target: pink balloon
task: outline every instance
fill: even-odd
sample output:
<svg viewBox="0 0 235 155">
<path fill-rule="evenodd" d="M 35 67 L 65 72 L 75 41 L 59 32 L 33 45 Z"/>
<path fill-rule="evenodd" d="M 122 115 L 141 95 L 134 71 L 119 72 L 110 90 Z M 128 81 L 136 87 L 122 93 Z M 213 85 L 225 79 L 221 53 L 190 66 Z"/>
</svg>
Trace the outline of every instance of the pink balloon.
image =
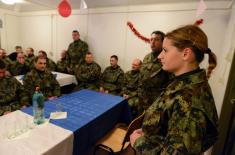
<svg viewBox="0 0 235 155">
<path fill-rule="evenodd" d="M 72 11 L 71 8 L 70 4 L 66 1 L 68 0 L 62 0 L 62 1 L 58 6 L 58 10 L 59 14 L 63 17 L 67 17 L 70 16 Z"/>
</svg>

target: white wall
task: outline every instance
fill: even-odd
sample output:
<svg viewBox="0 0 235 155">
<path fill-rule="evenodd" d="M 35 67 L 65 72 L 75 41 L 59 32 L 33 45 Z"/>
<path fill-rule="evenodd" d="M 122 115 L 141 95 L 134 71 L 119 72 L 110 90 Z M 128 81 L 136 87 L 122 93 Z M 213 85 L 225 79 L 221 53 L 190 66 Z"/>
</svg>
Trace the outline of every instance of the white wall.
<svg viewBox="0 0 235 155">
<path fill-rule="evenodd" d="M 73 10 L 73 14 L 67 18 L 63 18 L 58 15 L 57 11 L 50 11 L 23 13 L 15 15 L 3 15 L 6 23 L 6 37 L 4 46 L 8 49 L 12 49 L 16 44 L 20 43 L 24 48 L 31 46 L 37 50 L 42 49 L 49 52 L 49 56 L 55 60 L 59 59 L 60 50 L 66 49 L 71 41 L 72 43 L 71 31 L 75 29 L 79 29 L 82 39 L 89 43 L 90 51 L 94 53 L 96 61 L 101 65 L 103 69 L 109 64 L 109 58 L 113 53 L 119 56 L 121 66 L 125 71 L 130 69 L 132 60 L 137 57 L 142 59 L 150 50 L 149 45 L 137 38 L 126 25 L 126 21 L 131 21 L 140 33 L 148 38 L 153 30 L 161 30 L 167 32 L 179 26 L 194 23 L 196 19 L 196 11 L 197 3 L 185 3 L 183 4 L 162 4 L 156 5 L 134 6 L 107 8 L 90 9 L 86 12 L 82 12 L 78 10 Z M 224 59 L 229 51 L 228 47 L 231 47 L 231 31 L 234 33 L 235 17 L 234 9 L 229 9 L 228 3 L 212 2 L 208 4 L 208 9 L 200 18 L 204 18 L 204 24 L 200 27 L 207 33 L 209 40 L 209 47 L 215 52 L 218 57 L 218 66 L 214 72 L 210 81 L 214 95 L 218 112 L 220 113 L 223 98 L 229 71 L 231 64 Z M 201 66 L 207 66 L 206 61 Z M 226 73 L 224 73 L 225 67 L 227 64 Z"/>
</svg>

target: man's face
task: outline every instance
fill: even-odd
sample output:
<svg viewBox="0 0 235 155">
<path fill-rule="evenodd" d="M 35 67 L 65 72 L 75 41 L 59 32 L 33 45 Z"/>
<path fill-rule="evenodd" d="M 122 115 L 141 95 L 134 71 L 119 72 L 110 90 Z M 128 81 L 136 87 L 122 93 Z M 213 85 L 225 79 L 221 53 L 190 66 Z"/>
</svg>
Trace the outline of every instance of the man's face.
<svg viewBox="0 0 235 155">
<path fill-rule="evenodd" d="M 153 34 L 151 35 L 150 44 L 151 48 L 153 52 L 157 52 L 160 53 L 162 50 L 162 44 L 161 35 L 157 34 Z"/>
<path fill-rule="evenodd" d="M 112 67 L 116 67 L 118 62 L 119 61 L 114 58 L 110 58 L 110 64 Z"/>
<path fill-rule="evenodd" d="M 29 48 L 27 48 L 26 51 L 27 56 L 32 56 L 33 55 L 33 51 Z"/>
<path fill-rule="evenodd" d="M 72 35 L 73 40 L 75 41 L 80 39 L 80 36 L 78 32 L 73 32 Z"/>
<path fill-rule="evenodd" d="M 141 65 L 140 66 L 140 61 L 138 60 L 134 60 L 132 63 L 132 70 L 136 70 L 135 71 L 139 70 Z"/>
<path fill-rule="evenodd" d="M 18 53 L 17 56 L 17 60 L 20 64 L 24 64 L 25 62 L 25 57 L 23 53 Z"/>
<path fill-rule="evenodd" d="M 22 52 L 22 48 L 16 48 L 16 51 L 17 53 Z"/>
<path fill-rule="evenodd" d="M 45 71 L 46 67 L 46 59 L 40 58 L 37 60 L 38 61 L 34 63 L 36 69 L 40 71 Z"/>
<path fill-rule="evenodd" d="M 5 76 L 6 69 L 0 69 L 0 79 L 4 78 Z"/>
<path fill-rule="evenodd" d="M 93 55 L 91 54 L 87 54 L 85 58 L 85 60 L 87 64 L 91 64 L 93 61 Z"/>
</svg>

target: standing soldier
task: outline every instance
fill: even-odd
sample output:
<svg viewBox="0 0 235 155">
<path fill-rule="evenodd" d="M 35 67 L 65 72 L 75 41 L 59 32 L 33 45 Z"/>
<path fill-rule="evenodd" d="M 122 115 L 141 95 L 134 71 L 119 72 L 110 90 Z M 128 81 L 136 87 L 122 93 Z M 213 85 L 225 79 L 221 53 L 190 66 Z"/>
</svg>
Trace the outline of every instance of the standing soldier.
<svg viewBox="0 0 235 155">
<path fill-rule="evenodd" d="M 26 64 L 25 60 L 25 56 L 23 52 L 19 52 L 17 55 L 17 61 L 13 62 L 11 66 L 10 64 L 9 72 L 10 70 L 11 75 L 15 76 L 18 75 L 23 75 L 30 71 L 30 69 L 28 65 Z"/>
<path fill-rule="evenodd" d="M 31 69 L 32 69 L 34 65 L 33 61 L 35 57 L 34 54 L 34 49 L 30 47 L 26 49 L 26 55 L 27 55 L 26 59 L 26 63 L 30 68 Z"/>
<path fill-rule="evenodd" d="M 122 90 L 121 94 L 122 94 L 124 98 L 128 100 L 128 103 L 131 108 L 133 117 L 134 118 L 140 114 L 140 110 L 139 109 L 140 105 L 138 94 L 138 86 L 140 79 L 140 70 L 139 70 L 141 66 L 142 62 L 141 60 L 137 59 L 135 59 L 132 63 L 132 70 L 129 71 L 124 74 L 124 78 Z"/>
<path fill-rule="evenodd" d="M 83 41 L 80 39 L 80 35 L 78 31 L 76 30 L 75 29 L 72 33 L 72 36 L 74 41 L 69 45 L 66 56 L 66 60 L 68 68 L 67 69 L 70 74 L 74 74 L 74 71 L 76 66 L 79 65 L 84 62 L 85 56 L 88 51 L 88 47 L 87 43 Z"/>
<path fill-rule="evenodd" d="M 60 72 L 65 73 L 69 73 L 67 72 L 66 57 L 66 53 L 67 51 L 66 50 L 62 50 L 61 54 L 61 58 L 57 63 L 57 71 Z"/>
<path fill-rule="evenodd" d="M 86 89 L 99 90 L 99 81 L 101 73 L 101 68 L 97 63 L 93 61 L 93 57 L 92 53 L 88 52 L 85 57 L 85 63 L 79 65 L 75 72 L 75 73 L 78 83 L 76 90 Z"/>
<path fill-rule="evenodd" d="M 21 84 L 18 80 L 11 76 L 8 76 L 4 73 L 6 73 L 6 66 L 4 62 L 0 59 L 0 116 L 4 114 L 6 114 L 12 111 L 17 110 L 28 105 L 28 99 L 27 95 L 24 94 L 23 86 Z"/>
<path fill-rule="evenodd" d="M 48 99 L 50 100 L 60 96 L 60 88 L 59 84 L 53 75 L 46 67 L 46 57 L 43 56 L 43 55 L 39 55 L 41 56 L 37 56 L 34 60 L 34 63 L 35 67 L 29 72 L 25 75 L 25 77 L 23 81 L 24 87 L 25 85 L 25 90 L 31 100 L 35 90 L 36 86 L 39 86 L 41 91 L 43 94 L 46 100 Z"/>
<path fill-rule="evenodd" d="M 118 64 L 118 57 L 116 55 L 112 55 L 110 59 L 110 66 L 106 68 L 101 76 L 100 88 L 100 92 L 110 93 L 115 95 L 119 95 L 121 91 L 121 88 L 124 76 L 124 73 L 120 66 Z"/>
<path fill-rule="evenodd" d="M 164 87 L 169 80 L 169 74 L 165 71 L 161 70 L 161 64 L 157 57 L 161 52 L 162 50 L 162 43 L 165 35 L 163 32 L 159 31 L 156 31 L 152 32 L 151 37 L 150 44 L 152 52 L 146 55 L 143 61 L 143 63 L 140 70 L 141 76 L 141 80 L 139 84 L 139 96 L 141 100 L 142 104 L 142 111 L 147 109 L 155 100 L 161 92 Z"/>
</svg>

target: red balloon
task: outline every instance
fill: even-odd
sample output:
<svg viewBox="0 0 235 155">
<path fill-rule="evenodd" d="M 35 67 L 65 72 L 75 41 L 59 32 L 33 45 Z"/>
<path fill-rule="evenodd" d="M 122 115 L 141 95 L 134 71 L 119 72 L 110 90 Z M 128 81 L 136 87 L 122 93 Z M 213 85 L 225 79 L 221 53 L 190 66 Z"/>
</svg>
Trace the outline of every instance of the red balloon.
<svg viewBox="0 0 235 155">
<path fill-rule="evenodd" d="M 63 17 L 67 17 L 71 15 L 71 8 L 70 4 L 66 1 L 68 0 L 62 0 L 62 1 L 58 6 L 58 10 L 59 14 Z"/>
</svg>

